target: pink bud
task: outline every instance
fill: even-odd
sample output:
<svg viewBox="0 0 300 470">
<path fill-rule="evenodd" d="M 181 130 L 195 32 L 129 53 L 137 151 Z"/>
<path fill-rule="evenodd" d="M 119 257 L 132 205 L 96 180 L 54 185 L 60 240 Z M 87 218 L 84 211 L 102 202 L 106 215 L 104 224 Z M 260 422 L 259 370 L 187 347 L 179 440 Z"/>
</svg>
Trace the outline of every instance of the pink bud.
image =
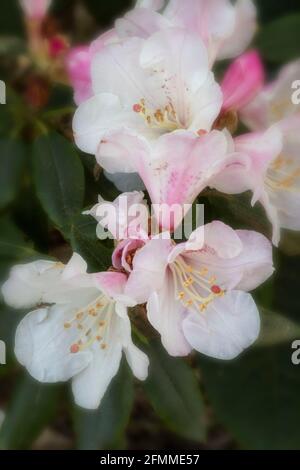
<svg viewBox="0 0 300 470">
<path fill-rule="evenodd" d="M 65 52 L 66 52 L 67 48 L 68 48 L 68 44 L 66 40 L 63 36 L 57 35 L 52 37 L 49 41 L 48 45 L 49 49 L 49 53 L 50 57 L 54 59 Z"/>
<path fill-rule="evenodd" d="M 28 18 L 35 19 L 42 19 L 46 14 L 49 8 L 52 1 L 53 0 L 20 0 L 20 4 L 25 14 Z"/>
<path fill-rule="evenodd" d="M 72 48 L 66 57 L 65 63 L 67 72 L 71 83 L 74 89 L 75 94 L 74 98 L 77 105 L 91 97 L 92 95 L 91 70 L 90 72 L 91 65 L 91 61 L 90 50 L 89 46 L 79 46 Z"/>
<path fill-rule="evenodd" d="M 265 76 L 264 67 L 260 56 L 258 52 L 253 50 L 243 54 L 234 61 L 229 67 L 225 75 L 221 86 L 223 94 L 223 111 L 234 110 L 239 110 L 250 102 L 262 88 L 264 84 Z"/>
</svg>

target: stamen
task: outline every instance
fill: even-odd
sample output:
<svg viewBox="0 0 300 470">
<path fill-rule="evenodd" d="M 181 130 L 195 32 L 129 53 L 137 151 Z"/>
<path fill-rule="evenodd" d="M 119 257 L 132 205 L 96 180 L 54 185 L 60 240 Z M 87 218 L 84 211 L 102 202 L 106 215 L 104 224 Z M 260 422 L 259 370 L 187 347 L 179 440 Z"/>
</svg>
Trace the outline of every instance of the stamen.
<svg viewBox="0 0 300 470">
<path fill-rule="evenodd" d="M 89 347 L 96 341 L 101 342 L 103 338 L 108 337 L 110 320 L 114 307 L 114 302 L 107 298 L 102 294 L 83 309 L 77 312 L 73 318 L 64 323 L 64 328 L 68 329 L 73 327 L 81 331 L 79 338 L 75 343 L 71 345 L 70 350 L 71 353 L 76 353 Z M 101 346 L 104 350 L 107 346 L 107 343 L 102 343 Z M 103 318 L 105 315 L 105 321 Z"/>
<path fill-rule="evenodd" d="M 177 300 L 181 301 L 185 307 L 193 307 L 198 311 L 203 312 L 215 297 L 224 294 L 224 292 L 220 286 L 216 284 L 216 276 L 212 275 L 208 277 L 209 271 L 205 266 L 198 270 L 186 263 L 184 259 L 181 257 L 174 262 L 171 267 L 173 274 L 175 286 L 175 290 L 177 293 Z"/>
<path fill-rule="evenodd" d="M 135 113 L 141 114 L 146 121 L 147 125 L 152 128 L 156 128 L 161 129 L 165 131 L 172 131 L 178 129 L 182 127 L 178 121 L 176 112 L 171 102 L 163 108 L 159 109 L 153 109 L 146 107 L 146 103 L 144 99 L 141 99 L 139 103 L 135 103 L 132 108 Z"/>
</svg>

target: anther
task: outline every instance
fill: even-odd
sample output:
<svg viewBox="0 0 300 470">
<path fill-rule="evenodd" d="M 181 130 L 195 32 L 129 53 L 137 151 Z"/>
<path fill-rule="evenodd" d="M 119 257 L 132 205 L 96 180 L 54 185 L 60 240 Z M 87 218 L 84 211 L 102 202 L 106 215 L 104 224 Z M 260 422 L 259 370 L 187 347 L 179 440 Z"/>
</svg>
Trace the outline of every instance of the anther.
<svg viewBox="0 0 300 470">
<path fill-rule="evenodd" d="M 211 291 L 215 294 L 217 295 L 221 293 L 222 291 L 222 290 L 218 285 L 214 285 L 211 287 Z"/>
<path fill-rule="evenodd" d="M 70 352 L 73 353 L 78 353 L 80 348 L 79 349 L 79 345 L 77 343 L 73 344 L 70 348 Z"/>
<path fill-rule="evenodd" d="M 139 104 L 137 103 L 133 105 L 133 111 L 137 113 L 140 113 L 142 109 L 142 106 Z"/>
</svg>

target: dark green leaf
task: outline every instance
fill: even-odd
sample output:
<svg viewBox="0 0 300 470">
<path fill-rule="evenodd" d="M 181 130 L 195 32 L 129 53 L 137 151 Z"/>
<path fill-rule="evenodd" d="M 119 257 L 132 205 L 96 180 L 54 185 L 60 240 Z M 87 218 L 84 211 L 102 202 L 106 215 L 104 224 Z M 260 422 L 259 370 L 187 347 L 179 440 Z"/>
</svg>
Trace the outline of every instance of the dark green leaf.
<svg viewBox="0 0 300 470">
<path fill-rule="evenodd" d="M 291 359 L 292 352 L 291 343 L 289 342 L 274 347 L 258 348 L 251 348 L 242 356 L 233 361 L 225 362 L 211 360 L 204 357 L 199 357 L 199 362 L 205 387 L 207 391 L 208 398 L 212 405 L 217 419 L 221 424 L 225 425 L 241 445 L 246 448 L 264 450 L 296 449 L 300 449 L 300 432 L 299 427 L 300 413 L 299 394 L 300 380 L 299 367 L 292 364 Z"/>
<path fill-rule="evenodd" d="M 0 340 L 4 341 L 6 346 L 7 363 L 5 367 L 0 367 L 0 372 L 6 372 L 6 369 L 10 370 L 10 366 L 15 364 L 14 351 L 14 344 L 15 334 L 17 326 L 21 319 L 24 315 L 24 312 L 16 311 L 6 305 L 0 304 Z"/>
<path fill-rule="evenodd" d="M 22 19 L 23 15 L 21 8 L 18 1 L 2 0 L 1 5 L 0 26 L 0 30 L 2 35 L 11 35 L 24 36 L 24 23 Z"/>
<path fill-rule="evenodd" d="M 29 243 L 25 241 L 24 236 L 21 232 L 8 217 L 0 217 L 0 257 L 1 261 L 6 260 L 15 262 L 22 259 L 29 259 L 37 255 L 36 251 L 33 249 Z"/>
<path fill-rule="evenodd" d="M 205 438 L 204 410 L 203 399 L 196 379 L 193 371 L 181 358 L 172 358 L 161 346 L 159 342 L 153 341 L 146 350 L 150 360 L 150 367 L 149 376 L 144 385 L 147 395 L 154 409 L 167 427 L 180 436 L 190 440 L 201 441 Z"/>
<path fill-rule="evenodd" d="M 0 448 L 5 449 L 21 449 L 28 448 L 38 436 L 43 429 L 50 421 L 54 415 L 58 403 L 59 393 L 59 387 L 42 384 L 35 381 L 26 374 L 20 383 L 17 387 L 14 395 L 7 411 L 5 419 L 0 431 Z"/>
<path fill-rule="evenodd" d="M 45 210 L 53 222 L 68 236 L 71 224 L 73 217 L 79 214 L 82 208 L 84 193 L 84 171 L 80 159 L 71 144 L 65 138 L 55 133 L 42 136 L 37 139 L 34 145 L 33 154 L 35 183 L 38 196 Z"/>
<path fill-rule="evenodd" d="M 113 380 L 104 397 L 98 410 L 94 411 L 87 411 L 82 409 L 76 408 L 74 415 L 77 440 L 77 447 L 82 450 L 110 449 L 114 449 L 118 447 L 120 441 L 122 441 L 125 429 L 128 423 L 133 403 L 134 394 L 133 393 L 133 384 L 132 375 L 125 363 L 123 363 L 117 376 Z"/>
<path fill-rule="evenodd" d="M 257 38 L 257 46 L 265 59 L 271 62 L 278 63 L 285 63 L 299 57 L 300 29 L 300 14 L 292 14 L 278 18 L 265 26 L 265 27 L 261 29 L 260 33 Z"/>
<path fill-rule="evenodd" d="M 96 235 L 96 223 L 92 217 L 83 215 L 74 219 L 71 231 L 71 243 L 73 250 L 81 255 L 86 261 L 91 271 L 97 272 L 105 270 L 111 266 L 111 250 L 104 245 L 104 243 L 99 240 Z"/>
<path fill-rule="evenodd" d="M 261 332 L 258 340 L 255 344 L 255 347 L 275 346 L 284 343 L 291 342 L 296 339 L 300 337 L 300 328 L 299 323 L 287 318 L 281 314 L 272 311 L 268 309 L 260 308 L 261 322 Z"/>
<path fill-rule="evenodd" d="M 19 141 L 13 139 L 3 138 L 0 141 L 0 161 L 1 165 L 0 180 L 0 209 L 2 209 L 8 204 L 14 200 L 17 192 L 24 163 L 25 151 L 24 145 Z"/>
<path fill-rule="evenodd" d="M 257 203 L 254 207 L 251 207 L 251 193 L 249 192 L 238 195 L 229 195 L 217 192 L 218 191 L 208 191 L 207 196 L 210 204 L 211 218 L 214 220 L 218 219 L 237 229 L 248 229 L 255 230 L 264 234 L 269 237 L 271 233 L 271 226 L 261 205 Z"/>
</svg>

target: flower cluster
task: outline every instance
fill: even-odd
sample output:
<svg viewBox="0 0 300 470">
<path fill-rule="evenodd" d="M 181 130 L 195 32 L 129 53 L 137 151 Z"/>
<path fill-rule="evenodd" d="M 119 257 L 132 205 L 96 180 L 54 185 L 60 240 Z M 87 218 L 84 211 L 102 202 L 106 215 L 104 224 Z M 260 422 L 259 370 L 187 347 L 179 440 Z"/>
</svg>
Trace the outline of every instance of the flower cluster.
<svg viewBox="0 0 300 470">
<path fill-rule="evenodd" d="M 68 54 L 67 69 L 75 91 L 76 110 L 73 127 L 76 144 L 84 152 L 94 155 L 97 162 L 121 190 L 125 186 L 131 188 L 113 202 L 104 201 L 100 196 L 98 204 L 86 213 L 94 217 L 116 240 L 109 272 L 89 274 L 84 260 L 76 252 L 67 265 L 46 260 L 14 267 L 2 290 L 6 302 L 15 307 L 37 307 L 22 320 L 17 330 L 15 351 L 18 359 L 36 379 L 45 382 L 72 380 L 75 403 L 87 408 L 97 408 L 112 377 L 117 373 L 123 351 L 135 376 L 141 380 L 147 378 L 148 358 L 132 341 L 128 308 L 146 304 L 147 318 L 159 335 L 165 348 L 171 356 L 186 356 L 193 350 L 218 359 L 233 359 L 258 338 L 260 327 L 259 311 L 250 293 L 273 274 L 272 243 L 260 233 L 246 230 L 235 230 L 219 221 L 213 221 L 196 229 L 185 242 L 175 243 L 173 234 L 181 220 L 172 218 L 172 206 L 192 204 L 206 187 L 230 194 L 252 191 L 252 204 L 262 203 L 273 226 L 273 245 L 279 245 L 281 228 L 300 229 L 300 197 L 299 135 L 295 132 L 300 123 L 300 113 L 290 100 L 291 84 L 300 74 L 299 61 L 287 66 L 273 83 L 265 85 L 265 72 L 259 55 L 255 50 L 246 51 L 256 30 L 256 10 L 251 0 L 168 0 L 139 0 L 135 8 L 115 23 L 114 28 L 102 35 L 88 47 L 77 47 Z M 121 212 L 120 198 L 125 198 L 129 208 L 136 204 L 147 207 L 141 187 L 147 190 L 152 204 L 170 208 L 161 214 L 154 214 L 156 232 L 148 230 L 148 222 L 142 226 Z M 216 61 L 234 59 L 219 84 L 214 72 Z M 112 207 L 111 216 L 105 222 L 99 215 L 104 204 Z M 252 132 L 237 136 L 237 127 L 241 120 Z"/>
</svg>

